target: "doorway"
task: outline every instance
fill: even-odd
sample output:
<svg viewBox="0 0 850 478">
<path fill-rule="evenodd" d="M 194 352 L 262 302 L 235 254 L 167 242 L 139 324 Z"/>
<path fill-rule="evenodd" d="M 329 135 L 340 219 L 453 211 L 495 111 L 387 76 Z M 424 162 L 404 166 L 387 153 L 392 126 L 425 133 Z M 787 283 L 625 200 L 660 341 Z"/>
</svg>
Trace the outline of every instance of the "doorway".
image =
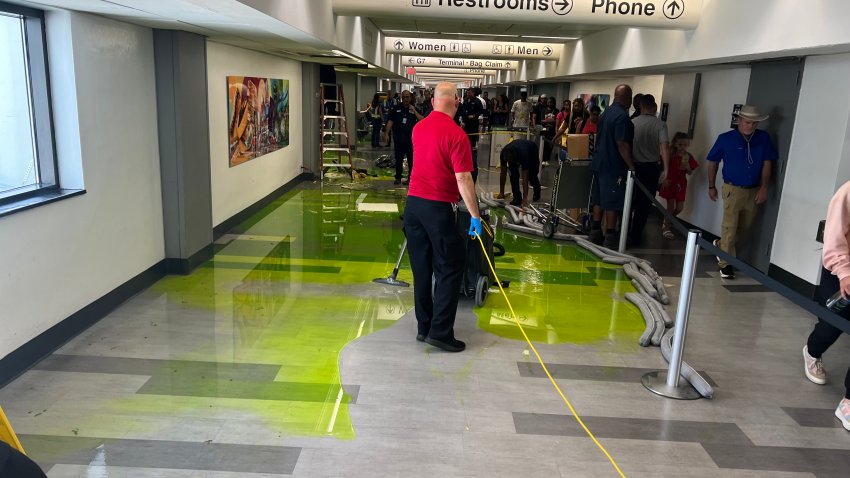
<svg viewBox="0 0 850 478">
<path fill-rule="evenodd" d="M 761 206 L 761 210 L 752 228 L 749 238 L 739 243 L 738 257 L 766 274 L 769 267 L 773 239 L 776 225 L 794 125 L 804 64 L 802 58 L 758 62 L 752 64 L 747 104 L 757 106 L 761 111 L 770 114 L 769 119 L 759 123 L 758 128 L 768 132 L 778 151 L 778 159 L 773 166 L 767 202 Z"/>
</svg>

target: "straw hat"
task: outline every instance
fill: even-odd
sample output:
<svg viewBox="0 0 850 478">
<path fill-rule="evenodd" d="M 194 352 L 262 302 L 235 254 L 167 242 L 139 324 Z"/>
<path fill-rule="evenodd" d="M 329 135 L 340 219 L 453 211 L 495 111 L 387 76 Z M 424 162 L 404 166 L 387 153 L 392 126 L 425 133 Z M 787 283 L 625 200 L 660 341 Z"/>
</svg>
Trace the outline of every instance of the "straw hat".
<svg viewBox="0 0 850 478">
<path fill-rule="evenodd" d="M 752 121 L 758 122 L 763 121 L 769 118 L 769 114 L 764 114 L 760 111 L 758 107 L 749 105 L 744 105 L 741 109 L 736 116 Z"/>
</svg>

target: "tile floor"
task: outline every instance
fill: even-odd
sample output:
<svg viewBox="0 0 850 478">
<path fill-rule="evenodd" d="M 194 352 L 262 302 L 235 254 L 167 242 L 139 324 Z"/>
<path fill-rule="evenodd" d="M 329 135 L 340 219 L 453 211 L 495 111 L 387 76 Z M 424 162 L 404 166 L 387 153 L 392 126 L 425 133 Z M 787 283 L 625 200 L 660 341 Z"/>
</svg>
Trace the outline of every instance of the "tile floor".
<svg viewBox="0 0 850 478">
<path fill-rule="evenodd" d="M 216 257 L 189 276 L 170 276 L 132 299 L 0 391 L 0 400 L 26 448 L 51 477 L 556 477 L 617 477 L 615 469 L 579 426 L 519 337 L 502 298 L 493 291 L 483 308 L 474 308 L 470 299 L 461 299 L 455 333 L 469 345 L 464 353 L 448 354 L 416 341 L 411 289 L 371 283 L 391 272 L 403 238 L 395 206 L 403 206 L 403 189 L 393 187 L 387 173 L 368 166 L 376 153 L 366 152 L 360 165 L 378 176 L 353 184 L 334 179 L 335 187 L 306 183 L 216 241 Z M 843 391 L 837 379 L 820 388 L 803 378 L 800 351 L 813 319 L 780 296 L 743 277 L 732 282 L 719 279 L 712 256 L 700 256 L 685 358 L 716 386 L 714 400 L 678 401 L 660 398 L 641 387 L 641 374 L 666 367 L 658 349 L 637 346 L 643 319 L 621 296 L 632 288 L 615 266 L 603 265 L 573 246 L 510 234 L 500 227 L 500 212 L 494 212 L 498 239 L 508 251 L 496 264 L 525 327 L 565 394 L 627 476 L 784 477 L 839 477 L 850 471 L 850 436 L 831 415 Z M 684 242 L 648 238 L 647 246 L 634 252 L 654 262 L 676 301 Z M 827 370 L 841 375 L 850 360 L 846 337 L 824 356 Z M 483 167 L 479 189 L 496 190 L 497 171 Z M 411 281 L 406 261 L 398 279 Z M 551 183 L 552 166 L 543 171 L 544 184 Z"/>
</svg>

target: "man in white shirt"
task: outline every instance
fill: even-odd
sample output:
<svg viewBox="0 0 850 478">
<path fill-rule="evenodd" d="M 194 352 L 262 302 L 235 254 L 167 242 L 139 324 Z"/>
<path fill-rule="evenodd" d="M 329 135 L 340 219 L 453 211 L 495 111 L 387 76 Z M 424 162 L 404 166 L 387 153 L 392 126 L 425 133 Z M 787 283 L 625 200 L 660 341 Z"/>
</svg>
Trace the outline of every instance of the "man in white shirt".
<svg viewBox="0 0 850 478">
<path fill-rule="evenodd" d="M 518 128 L 528 128 L 530 124 L 532 106 L 527 99 L 527 92 L 524 91 L 520 93 L 520 99 L 515 102 L 514 103 L 511 110 L 511 126 Z"/>
</svg>

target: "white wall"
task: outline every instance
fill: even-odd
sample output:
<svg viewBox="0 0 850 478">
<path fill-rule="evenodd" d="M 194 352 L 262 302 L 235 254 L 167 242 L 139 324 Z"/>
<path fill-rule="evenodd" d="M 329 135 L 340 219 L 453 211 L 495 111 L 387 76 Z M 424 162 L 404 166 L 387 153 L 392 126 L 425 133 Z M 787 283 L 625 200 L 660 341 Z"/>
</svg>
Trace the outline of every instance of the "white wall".
<svg viewBox="0 0 850 478">
<path fill-rule="evenodd" d="M 850 3 L 843 0 L 824 0 L 804 2 L 797 0 L 712 0 L 706 3 L 697 29 L 688 31 L 653 29 L 619 28 L 608 29 L 567 44 L 558 63 L 556 76 L 618 71 L 626 69 L 658 66 L 710 64 L 770 57 L 797 56 L 814 53 L 850 51 L 850 29 L 846 28 L 846 19 L 850 17 Z"/>
<path fill-rule="evenodd" d="M 162 206 L 160 186 L 152 30 L 86 14 L 51 11 L 47 13 L 48 49 L 50 61 L 57 150 L 61 170 L 80 170 L 84 173 L 86 194 L 0 218 L 0 262 L 3 272 L 0 276 L 0 358 L 4 356 L 164 258 Z"/>
<path fill-rule="evenodd" d="M 847 140 L 850 114 L 850 84 L 835 79 L 850 77 L 850 54 L 806 58 L 797 111 L 771 257 L 772 263 L 813 284 L 818 284 L 821 264 L 822 245 L 814 240 L 819 221 L 825 218 L 828 204 L 835 190 L 847 180 L 850 170 L 840 165 L 850 159 L 850 145 Z"/>
<path fill-rule="evenodd" d="M 613 101 L 614 91 L 617 86 L 624 83 L 631 86 L 634 93 L 651 94 L 655 97 L 660 106 L 665 79 L 663 75 L 648 75 L 604 80 L 593 80 L 573 81 L 570 85 L 570 93 L 569 97 L 573 99 L 584 93 L 593 94 L 608 94 L 610 97 L 610 101 Z"/>
<path fill-rule="evenodd" d="M 704 72 L 702 76 L 694 135 L 689 151 L 697 158 L 700 166 L 689 179 L 685 209 L 679 217 L 714 234 L 719 235 L 722 221 L 722 202 L 711 202 L 707 195 L 707 162 L 705 158 L 718 135 L 729 130 L 733 105 L 737 103 L 745 104 L 749 86 L 750 68 L 741 68 Z M 722 164 L 717 176 L 717 187 L 722 186 Z"/>
<path fill-rule="evenodd" d="M 240 48 L 208 41 L 207 45 L 210 143 L 213 226 L 218 225 L 274 191 L 300 174 L 303 158 L 302 121 L 302 88 L 301 63 Z M 231 168 L 229 167 L 228 148 L 227 88 L 226 77 L 231 75 L 277 78 L 289 80 L 290 115 L 289 130 L 290 144 L 282 149 Z"/>
<path fill-rule="evenodd" d="M 678 131 L 687 133 L 688 129 L 691 108 L 693 97 L 696 74 L 692 73 L 685 74 L 666 75 L 664 79 L 663 90 L 659 104 L 659 113 L 661 112 L 662 104 L 669 103 L 668 115 L 666 120 L 671 140 L 673 135 Z"/>
</svg>

